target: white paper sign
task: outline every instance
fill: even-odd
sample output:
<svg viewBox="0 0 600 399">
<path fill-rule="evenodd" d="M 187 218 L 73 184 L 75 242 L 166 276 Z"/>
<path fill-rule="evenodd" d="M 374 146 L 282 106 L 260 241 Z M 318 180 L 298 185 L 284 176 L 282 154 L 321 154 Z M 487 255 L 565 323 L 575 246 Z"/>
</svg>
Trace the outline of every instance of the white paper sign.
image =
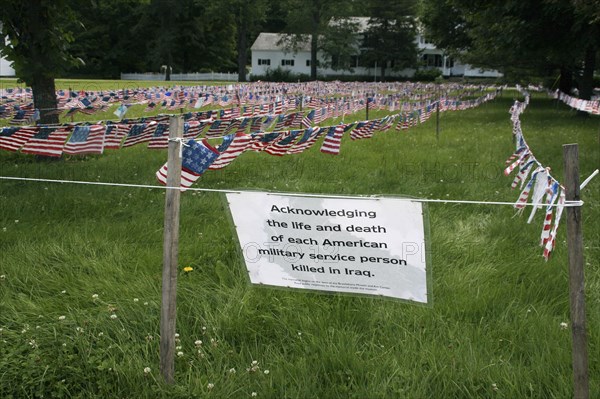
<svg viewBox="0 0 600 399">
<path fill-rule="evenodd" d="M 251 283 L 283 287 L 384 296 L 427 303 L 426 264 L 423 216 L 421 203 L 405 199 L 347 199 L 278 195 L 257 192 L 227 193 L 228 200 Z"/>
</svg>

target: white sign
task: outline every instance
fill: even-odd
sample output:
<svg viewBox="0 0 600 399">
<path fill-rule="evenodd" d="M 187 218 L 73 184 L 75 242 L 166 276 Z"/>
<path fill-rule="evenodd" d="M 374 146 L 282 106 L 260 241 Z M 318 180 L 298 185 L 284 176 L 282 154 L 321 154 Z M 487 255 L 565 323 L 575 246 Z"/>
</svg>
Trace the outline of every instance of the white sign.
<svg viewBox="0 0 600 399">
<path fill-rule="evenodd" d="M 284 287 L 385 296 L 427 303 L 425 240 L 422 209 L 422 204 L 405 199 L 348 199 L 279 195 L 257 192 L 227 193 L 228 200 L 251 283 Z"/>
</svg>

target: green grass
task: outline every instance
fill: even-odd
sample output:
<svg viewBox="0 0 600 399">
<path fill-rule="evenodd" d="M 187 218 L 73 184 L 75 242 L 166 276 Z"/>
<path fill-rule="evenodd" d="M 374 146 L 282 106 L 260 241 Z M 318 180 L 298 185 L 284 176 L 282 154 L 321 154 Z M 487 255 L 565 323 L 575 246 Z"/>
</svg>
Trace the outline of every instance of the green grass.
<svg viewBox="0 0 600 399">
<path fill-rule="evenodd" d="M 179 274 L 177 331 L 183 356 L 176 358 L 176 385 L 162 384 L 158 367 L 164 190 L 7 181 L 0 182 L 0 304 L 0 398 L 54 397 L 101 398 L 250 398 L 253 391 L 260 398 L 560 398 L 572 397 L 571 330 L 559 327 L 569 319 L 566 231 L 563 219 L 554 256 L 545 263 L 538 242 L 542 221 L 541 211 L 530 226 L 509 207 L 429 204 L 432 307 L 376 298 L 271 289 L 249 285 L 222 194 L 189 192 L 182 195 L 179 264 L 193 266 L 194 272 Z M 513 149 L 509 111 L 515 93 L 505 92 L 503 97 L 476 109 L 440 115 L 440 140 L 436 140 L 435 119 L 407 131 L 378 133 L 373 139 L 352 142 L 345 137 L 339 157 L 320 154 L 318 144 L 301 155 L 281 157 L 246 152 L 226 169 L 206 173 L 195 187 L 337 194 L 382 194 L 434 198 L 515 201 L 519 193 L 510 189 L 512 178 L 501 175 L 503 164 Z M 0 175 L 143 184 L 155 184 L 154 172 L 166 161 L 166 153 L 137 146 L 94 156 L 41 163 L 26 155 L 0 152 Z M 575 142 L 579 144 L 582 179 L 600 166 L 599 117 L 584 118 L 542 96 L 535 96 L 522 118 L 523 132 L 535 155 L 562 182 L 562 144 Z M 591 397 L 600 397 L 600 246 L 600 181 L 597 177 L 582 194 L 583 210 Z M 258 360 L 258 369 L 247 371 Z"/>
</svg>

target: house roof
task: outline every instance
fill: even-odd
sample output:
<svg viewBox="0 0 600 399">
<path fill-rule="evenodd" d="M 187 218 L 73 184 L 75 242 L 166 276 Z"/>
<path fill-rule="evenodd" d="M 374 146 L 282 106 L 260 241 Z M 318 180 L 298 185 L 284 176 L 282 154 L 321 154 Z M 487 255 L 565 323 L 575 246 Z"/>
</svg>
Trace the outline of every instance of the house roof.
<svg viewBox="0 0 600 399">
<path fill-rule="evenodd" d="M 262 32 L 256 39 L 251 48 L 251 50 L 255 51 L 259 50 L 288 50 L 283 40 L 286 35 L 278 33 L 268 33 Z M 305 40 L 298 44 L 298 46 L 295 50 L 298 51 L 310 51 L 310 35 L 306 35 Z M 294 50 L 289 49 L 290 52 L 293 52 Z"/>
</svg>

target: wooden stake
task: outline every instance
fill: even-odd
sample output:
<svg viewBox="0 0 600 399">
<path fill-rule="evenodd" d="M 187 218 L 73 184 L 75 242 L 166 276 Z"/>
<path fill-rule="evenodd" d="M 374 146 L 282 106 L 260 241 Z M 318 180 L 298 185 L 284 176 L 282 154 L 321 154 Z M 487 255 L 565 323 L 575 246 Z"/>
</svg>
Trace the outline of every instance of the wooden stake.
<svg viewBox="0 0 600 399">
<path fill-rule="evenodd" d="M 162 286 L 162 297 L 160 331 L 160 370 L 166 383 L 170 384 L 174 383 L 174 369 L 176 318 L 176 292 L 178 265 L 179 214 L 180 210 L 180 189 L 167 189 L 165 203 Z M 182 160 L 180 156 L 180 148 L 183 144 L 172 139 L 183 138 L 183 124 L 180 117 L 173 115 L 170 119 L 169 129 L 168 162 L 167 187 L 179 187 L 181 183 L 181 172 Z"/>
<path fill-rule="evenodd" d="M 566 211 L 567 221 L 567 231 L 569 274 L 570 311 L 572 335 L 572 353 L 574 384 L 574 399 L 589 399 L 589 378 L 586 327 L 584 276 L 584 263 L 581 207 L 567 207 Z M 578 149 L 578 144 L 568 144 L 563 146 L 566 197 L 566 201 L 580 201 L 580 196 Z"/>
<path fill-rule="evenodd" d="M 367 93 L 366 98 L 366 119 L 364 120 L 368 121 L 369 119 L 369 97 Z"/>
</svg>

